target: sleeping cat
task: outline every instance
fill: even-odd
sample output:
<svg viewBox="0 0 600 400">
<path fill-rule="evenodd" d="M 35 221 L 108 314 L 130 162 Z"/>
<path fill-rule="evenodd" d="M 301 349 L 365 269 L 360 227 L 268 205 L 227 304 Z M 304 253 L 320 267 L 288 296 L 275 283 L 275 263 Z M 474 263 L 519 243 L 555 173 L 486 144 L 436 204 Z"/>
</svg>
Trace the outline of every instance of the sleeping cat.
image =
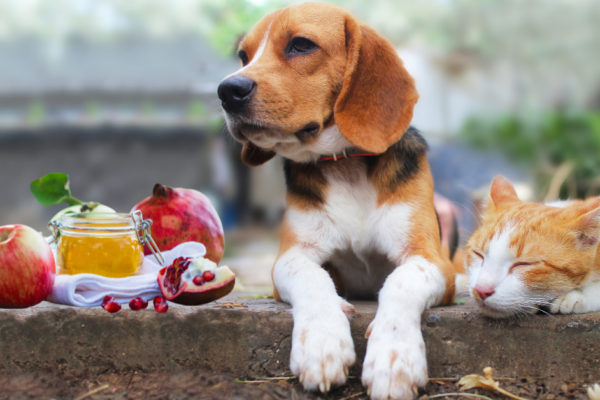
<svg viewBox="0 0 600 400">
<path fill-rule="evenodd" d="M 469 287 L 471 294 L 485 315 L 497 318 L 537 312 L 541 305 L 553 313 L 582 313 L 600 310 L 600 197 L 588 199 L 554 203 L 547 205 L 520 201 L 511 183 L 504 178 L 499 176 L 493 179 L 490 190 L 490 200 L 482 218 L 482 224 L 473 234 L 466 245 L 465 264 L 469 278 Z"/>
</svg>

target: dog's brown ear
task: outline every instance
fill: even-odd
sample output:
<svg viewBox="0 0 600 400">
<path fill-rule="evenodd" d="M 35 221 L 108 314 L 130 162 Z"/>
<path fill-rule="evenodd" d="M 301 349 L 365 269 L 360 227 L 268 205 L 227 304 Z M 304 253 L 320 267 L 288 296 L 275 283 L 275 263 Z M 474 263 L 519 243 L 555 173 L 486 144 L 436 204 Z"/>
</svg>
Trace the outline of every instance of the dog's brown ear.
<svg viewBox="0 0 600 400">
<path fill-rule="evenodd" d="M 268 161 L 275 156 L 275 152 L 263 150 L 249 142 L 243 143 L 241 154 L 241 158 L 243 162 L 247 165 L 252 166 L 257 166 L 263 164 Z"/>
<path fill-rule="evenodd" d="M 354 145 L 364 150 L 381 154 L 392 144 L 399 140 L 408 127 L 412 118 L 414 105 L 419 98 L 412 78 L 406 70 L 392 45 L 372 29 L 364 25 L 359 25 L 356 20 L 349 16 L 345 20 L 346 47 L 347 53 L 346 66 L 342 88 L 334 106 L 334 117 L 340 131 L 344 137 Z"/>
</svg>

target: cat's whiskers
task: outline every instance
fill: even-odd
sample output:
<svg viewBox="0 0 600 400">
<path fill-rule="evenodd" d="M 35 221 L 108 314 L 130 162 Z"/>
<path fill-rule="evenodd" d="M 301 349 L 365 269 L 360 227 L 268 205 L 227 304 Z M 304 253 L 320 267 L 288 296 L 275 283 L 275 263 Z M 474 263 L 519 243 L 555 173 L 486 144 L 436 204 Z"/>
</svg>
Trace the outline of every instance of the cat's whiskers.
<svg viewBox="0 0 600 400">
<path fill-rule="evenodd" d="M 553 318 L 555 317 L 555 315 L 549 312 L 542 308 L 539 308 L 538 311 L 547 316 Z"/>
<path fill-rule="evenodd" d="M 518 304 L 504 302 L 497 305 L 501 307 L 505 307 L 507 311 L 512 312 L 521 317 L 527 316 L 535 313 L 540 312 L 549 316 L 555 317 L 542 308 L 544 306 L 551 306 L 551 298 L 547 296 L 542 297 L 529 297 L 525 299 L 525 300 Z"/>
<path fill-rule="evenodd" d="M 544 309 L 544 307 L 551 307 L 553 299 L 555 298 L 548 295 L 545 296 L 537 298 L 532 298 L 530 299 L 531 301 L 536 303 L 536 307 L 538 311 L 550 317 L 554 317 L 556 316 Z"/>
<path fill-rule="evenodd" d="M 515 302 L 514 298 L 496 298 L 492 304 L 487 304 L 488 311 L 501 314 L 507 317 L 520 318 L 518 319 L 540 312 L 550 316 L 554 316 L 542 308 L 544 306 L 550 306 L 554 297 L 541 295 L 534 297 L 528 297 L 526 293 L 518 293 L 518 297 L 522 300 Z"/>
</svg>

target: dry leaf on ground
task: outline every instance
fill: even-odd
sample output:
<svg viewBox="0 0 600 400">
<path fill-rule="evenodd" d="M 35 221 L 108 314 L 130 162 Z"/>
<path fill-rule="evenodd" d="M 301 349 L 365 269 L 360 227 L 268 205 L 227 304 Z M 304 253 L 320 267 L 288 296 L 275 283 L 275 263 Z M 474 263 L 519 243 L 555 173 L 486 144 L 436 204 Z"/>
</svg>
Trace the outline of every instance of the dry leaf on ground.
<svg viewBox="0 0 600 400">
<path fill-rule="evenodd" d="M 503 395 L 516 400 L 528 400 L 523 398 L 506 391 L 500 387 L 499 382 L 495 381 L 493 377 L 493 370 L 490 366 L 483 369 L 483 376 L 475 374 L 467 375 L 460 379 L 457 384 L 461 390 L 459 391 L 464 391 L 475 388 L 482 388 L 487 389 L 503 394 Z"/>
</svg>

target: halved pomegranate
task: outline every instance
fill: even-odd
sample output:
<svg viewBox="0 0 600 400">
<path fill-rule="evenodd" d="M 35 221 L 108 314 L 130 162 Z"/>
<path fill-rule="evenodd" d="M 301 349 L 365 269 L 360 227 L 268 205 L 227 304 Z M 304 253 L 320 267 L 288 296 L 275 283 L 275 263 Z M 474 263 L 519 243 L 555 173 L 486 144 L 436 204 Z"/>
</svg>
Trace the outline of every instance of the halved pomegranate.
<svg viewBox="0 0 600 400">
<path fill-rule="evenodd" d="M 179 257 L 174 260 L 172 264 L 160 270 L 157 278 L 160 289 L 164 297 L 168 300 L 176 303 L 188 305 L 197 305 L 207 303 L 213 301 L 226 295 L 231 292 L 235 284 L 235 275 L 228 267 L 224 266 L 218 267 L 215 263 L 208 259 L 201 257 L 195 258 L 185 257 Z"/>
</svg>

